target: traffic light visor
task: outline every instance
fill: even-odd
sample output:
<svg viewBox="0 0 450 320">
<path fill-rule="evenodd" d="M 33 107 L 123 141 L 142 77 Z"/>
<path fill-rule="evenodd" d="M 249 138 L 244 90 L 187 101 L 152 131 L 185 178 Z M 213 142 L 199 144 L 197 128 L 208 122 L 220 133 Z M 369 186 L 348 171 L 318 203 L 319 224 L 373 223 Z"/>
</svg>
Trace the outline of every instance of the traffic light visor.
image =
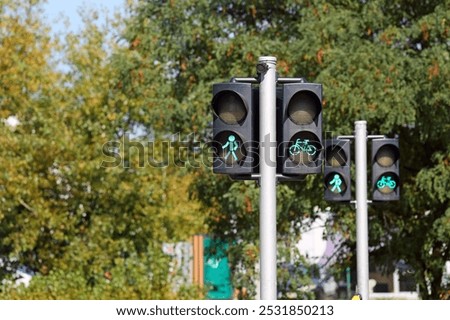
<svg viewBox="0 0 450 320">
<path fill-rule="evenodd" d="M 375 161 L 382 167 L 389 167 L 391 166 L 398 160 L 399 156 L 399 151 L 397 147 L 393 145 L 388 144 L 381 147 L 377 152 L 375 156 Z"/>
<path fill-rule="evenodd" d="M 231 125 L 238 124 L 246 118 L 247 114 L 247 108 L 243 100 L 240 95 L 235 92 L 227 90 L 224 90 L 215 95 L 212 102 L 212 105 L 214 112 L 220 120 L 221 119 L 224 123 Z"/>
<path fill-rule="evenodd" d="M 290 99 L 287 110 L 289 118 L 293 122 L 297 125 L 306 125 L 310 124 L 315 120 L 317 116 L 321 111 L 321 103 L 317 95 L 310 91 L 304 91 L 299 91 Z"/>
</svg>

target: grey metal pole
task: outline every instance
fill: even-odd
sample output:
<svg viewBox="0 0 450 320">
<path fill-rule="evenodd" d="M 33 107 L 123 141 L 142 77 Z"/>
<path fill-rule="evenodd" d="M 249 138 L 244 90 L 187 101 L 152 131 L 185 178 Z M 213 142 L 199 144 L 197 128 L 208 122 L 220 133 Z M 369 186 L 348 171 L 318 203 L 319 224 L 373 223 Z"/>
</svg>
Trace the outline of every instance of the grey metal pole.
<svg viewBox="0 0 450 320">
<path fill-rule="evenodd" d="M 259 57 L 258 67 L 261 77 L 259 94 L 260 100 L 260 114 L 259 118 L 260 124 L 260 189 L 260 288 L 260 299 L 265 300 L 277 300 L 277 281 L 276 276 L 277 272 L 276 241 L 276 58 L 269 56 Z"/>
<path fill-rule="evenodd" d="M 363 300 L 367 300 L 369 297 L 368 280 L 369 282 L 369 266 L 368 243 L 368 217 L 367 194 L 367 138 L 366 121 L 355 121 L 355 156 L 356 178 L 356 209 L 357 257 L 357 279 L 358 291 L 361 295 Z"/>
</svg>

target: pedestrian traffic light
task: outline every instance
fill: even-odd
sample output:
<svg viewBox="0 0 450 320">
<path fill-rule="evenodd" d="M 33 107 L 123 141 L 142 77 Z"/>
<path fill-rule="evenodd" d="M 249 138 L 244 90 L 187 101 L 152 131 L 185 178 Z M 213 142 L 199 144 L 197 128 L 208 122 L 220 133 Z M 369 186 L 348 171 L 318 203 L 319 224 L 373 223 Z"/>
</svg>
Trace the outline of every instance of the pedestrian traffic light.
<svg viewBox="0 0 450 320">
<path fill-rule="evenodd" d="M 373 198 L 374 201 L 386 201 L 399 200 L 400 193 L 399 180 L 399 145 L 398 138 L 384 139 L 376 139 L 372 140 L 372 150 L 371 154 L 372 170 L 372 176 Z"/>
<path fill-rule="evenodd" d="M 257 143 L 257 126 L 256 109 L 254 105 L 255 99 L 251 84 L 230 82 L 231 83 L 221 83 L 213 85 L 213 97 L 212 101 L 213 119 L 213 172 L 217 173 L 235 175 L 248 175 L 256 171 L 258 162 Z"/>
<path fill-rule="evenodd" d="M 281 173 L 287 175 L 302 175 L 320 173 L 322 169 L 321 161 L 322 141 L 322 85 L 314 83 L 289 83 L 283 85 L 281 101 L 281 105 L 278 116 L 281 127 L 278 134 L 280 169 Z"/>
<path fill-rule="evenodd" d="M 325 193 L 324 198 L 328 201 L 351 201 L 351 186 L 350 165 L 351 161 L 350 154 L 350 139 L 327 139 L 325 142 L 325 154 L 324 173 Z"/>
</svg>

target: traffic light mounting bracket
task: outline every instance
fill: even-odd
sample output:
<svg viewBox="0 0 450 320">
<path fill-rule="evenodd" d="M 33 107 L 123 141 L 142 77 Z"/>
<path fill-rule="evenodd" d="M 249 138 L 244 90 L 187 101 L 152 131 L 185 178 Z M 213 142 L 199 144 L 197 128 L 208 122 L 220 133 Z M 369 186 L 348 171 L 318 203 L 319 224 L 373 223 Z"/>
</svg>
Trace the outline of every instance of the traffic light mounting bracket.
<svg viewBox="0 0 450 320">
<path fill-rule="evenodd" d="M 261 177 L 261 174 L 252 174 L 250 175 L 229 175 L 229 177 L 233 180 L 238 181 L 253 180 L 258 182 Z M 281 174 L 276 174 L 277 181 L 280 182 L 299 181 L 303 181 L 307 175 L 303 176 L 288 176 Z"/>
</svg>

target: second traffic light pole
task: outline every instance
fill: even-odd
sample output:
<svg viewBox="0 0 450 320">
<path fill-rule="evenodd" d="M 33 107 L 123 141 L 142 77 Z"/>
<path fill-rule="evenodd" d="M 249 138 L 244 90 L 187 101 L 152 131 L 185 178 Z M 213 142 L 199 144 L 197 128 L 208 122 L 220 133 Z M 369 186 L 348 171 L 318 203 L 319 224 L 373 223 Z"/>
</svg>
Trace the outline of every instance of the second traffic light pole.
<svg viewBox="0 0 450 320">
<path fill-rule="evenodd" d="M 369 274 L 368 239 L 368 217 L 367 194 L 367 138 L 366 121 L 355 121 L 355 157 L 356 179 L 356 227 L 357 239 L 356 243 L 357 247 L 357 277 L 358 291 L 364 300 L 368 300 L 369 292 L 368 286 Z"/>
<path fill-rule="evenodd" d="M 260 88 L 259 92 L 260 106 L 259 114 L 260 134 L 259 138 L 260 144 L 259 150 L 260 158 L 260 287 L 260 298 L 263 300 L 277 300 L 277 278 L 276 219 L 276 140 L 276 57 L 264 56 L 259 58 L 257 69 L 260 76 Z"/>
<path fill-rule="evenodd" d="M 367 123 L 365 120 L 355 121 L 355 136 L 339 136 L 338 138 L 355 138 L 355 158 L 356 180 L 356 227 L 357 239 L 356 243 L 357 267 L 357 288 L 363 299 L 366 300 L 369 298 L 369 260 L 368 237 L 368 217 L 367 176 L 367 140 L 370 138 L 384 138 L 384 136 L 376 135 L 367 135 Z"/>
</svg>

